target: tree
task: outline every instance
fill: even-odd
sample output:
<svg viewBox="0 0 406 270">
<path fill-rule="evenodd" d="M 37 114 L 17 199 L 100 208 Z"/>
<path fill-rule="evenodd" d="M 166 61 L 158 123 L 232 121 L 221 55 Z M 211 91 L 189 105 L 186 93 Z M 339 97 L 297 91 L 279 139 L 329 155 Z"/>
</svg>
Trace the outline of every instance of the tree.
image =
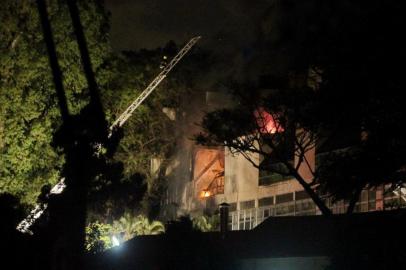
<svg viewBox="0 0 406 270">
<path fill-rule="evenodd" d="M 46 185 L 51 186 L 58 181 L 65 161 L 60 149 L 51 147 L 52 135 L 62 125 L 57 103 L 36 4 L 29 1 L 6 1 L 0 11 L 2 22 L 0 33 L 3 42 L 0 48 L 1 63 L 0 74 L 0 190 L 17 195 L 24 204 L 34 205 L 42 187 Z M 122 131 L 125 135 L 115 155 L 109 158 L 110 171 L 106 171 L 91 183 L 91 195 L 90 199 L 91 219 L 98 215 L 101 220 L 120 216 L 122 212 L 113 210 L 109 206 L 119 204 L 126 208 L 136 208 L 146 191 L 146 205 L 159 203 L 159 195 L 164 187 L 163 180 L 157 181 L 150 175 L 149 162 L 151 157 L 165 158 L 174 146 L 174 122 L 169 119 L 162 110 L 166 107 L 176 108 L 181 96 L 188 88 L 184 74 L 178 78 L 161 83 L 166 91 L 155 91 L 128 121 Z M 178 48 L 171 42 L 166 47 L 148 51 L 114 53 L 110 50 L 108 35 L 109 19 L 99 1 L 78 1 L 81 19 L 85 33 L 91 60 L 108 121 L 112 123 L 141 92 L 150 80 L 160 72 L 159 68 L 164 56 L 171 58 Z M 66 3 L 50 1 L 48 10 L 69 107 L 72 114 L 76 114 L 88 103 L 88 91 L 73 30 Z"/>
<path fill-rule="evenodd" d="M 45 45 L 42 34 L 36 3 L 32 1 L 5 1 L 0 12 L 2 23 L 0 27 L 0 33 L 2 40 L 0 47 L 1 66 L 0 71 L 0 180 L 0 190 L 6 192 L 17 195 L 23 204 L 33 204 L 45 184 L 54 185 L 59 179 L 61 169 L 64 163 L 64 158 L 58 151 L 51 146 L 52 134 L 61 124 L 61 119 L 58 108 Z M 66 4 L 56 1 L 50 1 L 48 12 L 53 29 L 59 62 L 63 75 L 63 83 L 65 87 L 69 108 L 72 113 L 78 113 L 88 101 L 87 94 L 87 86 L 81 63 L 76 40 L 73 34 L 72 24 Z M 100 74 L 106 75 L 103 65 L 110 54 L 110 48 L 108 44 L 107 31 L 108 22 L 106 14 L 98 1 L 80 1 L 81 20 L 84 26 L 91 58 L 97 79 L 100 79 Z M 104 87 L 100 80 L 100 88 Z"/>
<path fill-rule="evenodd" d="M 106 224 L 98 222 L 94 222 L 89 224 L 86 228 L 86 250 L 91 253 L 98 253 L 110 248 L 113 247 L 112 238 L 112 227 L 110 224 Z"/>
<path fill-rule="evenodd" d="M 135 216 L 128 212 L 125 213 L 125 214 L 116 221 L 114 221 L 113 226 L 115 232 L 120 234 L 121 233 L 123 234 L 122 237 L 123 240 L 128 240 L 134 237 L 136 229 L 135 225 L 136 221 L 137 221 Z"/>
<path fill-rule="evenodd" d="M 403 44 L 398 35 L 404 25 L 401 5 L 392 1 L 383 3 L 376 1 L 366 4 L 347 1 L 335 1 L 331 3 L 324 3 L 315 0 L 302 3 L 283 1 L 276 3 L 267 11 L 262 24 L 262 32 L 258 39 L 259 49 L 256 58 L 246 67 L 256 71 L 254 76 L 246 79 L 245 85 L 231 85 L 235 91 L 238 105 L 235 109 L 218 111 L 208 114 L 201 123 L 206 133 L 198 137 L 201 143 L 219 143 L 228 147 L 232 152 L 242 154 L 256 166 L 283 175 L 293 177 L 303 186 L 323 214 L 331 214 L 320 194 L 328 194 L 335 200 L 345 199 L 350 201 L 347 212 L 352 212 L 362 189 L 388 184 L 398 186 L 405 182 L 405 161 L 406 142 L 402 126 L 406 115 L 399 90 L 405 87 L 397 68 L 404 58 Z M 260 165 L 253 161 L 249 153 L 255 153 L 282 166 Z M 323 161 L 313 167 L 308 157 L 314 150 Z M 306 180 L 300 172 L 301 166 L 306 168 L 312 176 Z M 291 149 L 292 155 L 286 157 L 287 149 Z M 262 88 L 272 89 L 267 95 Z M 391 14 L 382 20 L 381 14 Z M 268 129 L 269 123 L 274 129 Z"/>
<path fill-rule="evenodd" d="M 122 234 L 122 239 L 126 241 L 138 235 L 152 235 L 159 234 L 165 232 L 164 226 L 161 222 L 157 221 L 150 221 L 146 216 L 142 215 L 135 216 L 129 212 L 126 212 L 122 217 L 113 223 L 113 229 L 116 234 Z"/>
<path fill-rule="evenodd" d="M 205 116 L 203 120 L 202 125 L 206 132 L 197 136 L 198 143 L 211 145 L 220 143 L 229 148 L 232 153 L 242 154 L 254 166 L 261 169 L 269 170 L 278 174 L 289 177 L 293 177 L 300 183 L 322 212 L 328 215 L 330 211 L 313 188 L 314 181 L 309 182 L 299 171 L 301 166 L 305 166 L 312 170 L 311 165 L 308 161 L 308 157 L 307 153 L 314 148 L 314 137 L 310 131 L 299 125 L 291 121 L 293 114 L 298 113 L 291 108 L 284 110 L 282 104 L 277 105 L 274 101 L 283 99 L 277 99 L 274 92 L 272 101 L 273 105 L 270 106 L 264 102 L 270 102 L 270 99 L 261 98 L 261 105 L 257 105 L 256 100 L 244 98 L 244 106 L 241 102 L 237 109 L 226 109 L 210 113 Z M 255 161 L 251 153 L 258 154 L 273 160 L 274 164 L 280 164 L 283 166 L 268 166 L 272 164 L 262 164 Z M 275 128 L 274 132 L 268 129 L 269 121 L 272 121 Z M 287 153 L 291 148 L 292 140 L 294 140 L 293 145 L 294 152 Z M 291 160 L 296 158 L 296 164 Z"/>
<path fill-rule="evenodd" d="M 127 241 L 138 235 L 153 235 L 160 234 L 165 232 L 165 227 L 161 222 L 156 220 L 150 221 L 146 216 L 142 215 L 135 216 L 130 212 L 126 211 L 119 219 L 115 220 L 110 224 L 97 221 L 89 223 L 86 228 L 86 251 L 93 253 L 98 253 L 110 248 L 115 244 L 111 241 L 115 237 L 121 241 Z"/>
<path fill-rule="evenodd" d="M 136 235 L 154 235 L 158 234 L 163 233 L 165 232 L 165 228 L 163 224 L 159 221 L 151 221 L 146 217 L 142 215 L 141 215 L 137 217 L 137 220 L 135 224 L 136 229 L 135 232 Z"/>
<path fill-rule="evenodd" d="M 219 228 L 218 227 L 219 223 L 218 216 L 214 215 L 210 217 L 211 216 L 207 216 L 203 215 L 204 216 L 200 216 L 193 218 L 192 217 L 193 227 L 197 230 L 203 232 L 207 232 L 214 231 Z"/>
</svg>

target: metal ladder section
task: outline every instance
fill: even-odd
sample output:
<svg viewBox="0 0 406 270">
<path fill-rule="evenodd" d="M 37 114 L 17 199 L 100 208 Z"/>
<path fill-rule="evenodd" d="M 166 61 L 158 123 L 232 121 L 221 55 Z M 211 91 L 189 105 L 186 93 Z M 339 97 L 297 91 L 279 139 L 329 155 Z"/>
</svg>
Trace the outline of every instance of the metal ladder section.
<svg viewBox="0 0 406 270">
<path fill-rule="evenodd" d="M 118 118 L 110 127 L 108 137 L 111 137 L 115 127 L 120 127 L 124 125 L 124 124 L 132 114 L 142 103 L 155 89 L 173 68 L 189 51 L 199 40 L 202 36 L 196 36 L 191 39 L 177 54 L 171 61 L 158 75 L 143 91 L 133 102 Z M 48 205 L 46 203 L 42 204 L 37 204 L 27 217 L 18 224 L 16 228 L 19 232 L 33 234 L 33 232 L 29 229 L 34 222 L 40 217 L 47 208 Z M 65 178 L 62 178 L 51 190 L 47 197 L 51 194 L 58 194 L 62 193 L 65 187 Z"/>
</svg>

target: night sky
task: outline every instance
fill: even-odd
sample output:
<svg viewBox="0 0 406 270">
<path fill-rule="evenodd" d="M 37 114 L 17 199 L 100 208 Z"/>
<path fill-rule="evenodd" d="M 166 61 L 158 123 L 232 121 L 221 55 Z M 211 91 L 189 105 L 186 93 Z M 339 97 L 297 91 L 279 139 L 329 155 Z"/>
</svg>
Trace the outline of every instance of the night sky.
<svg viewBox="0 0 406 270">
<path fill-rule="evenodd" d="M 203 88 L 212 88 L 216 82 L 225 78 L 232 78 L 240 81 L 247 73 L 243 69 L 257 51 L 255 44 L 261 32 L 264 19 L 269 15 L 268 11 L 275 0 L 257 0 L 253 3 L 247 0 L 219 0 L 215 1 L 205 0 L 105 0 L 106 7 L 111 13 L 111 38 L 112 46 L 116 51 L 141 49 L 142 48 L 153 49 L 164 46 L 168 41 L 173 40 L 181 47 L 192 37 L 198 35 L 203 36 L 197 46 L 210 51 L 216 59 L 216 64 L 212 64 L 210 72 L 201 75 L 202 79 L 199 85 Z"/>
<path fill-rule="evenodd" d="M 223 50 L 242 49 L 250 46 L 255 39 L 261 19 L 272 0 L 259 0 L 255 1 L 241 0 L 219 0 L 215 1 L 207 0 L 111 0 L 105 0 L 107 9 L 112 13 L 112 23 L 111 36 L 114 49 L 119 50 L 146 48 L 150 49 L 162 46 L 169 40 L 174 40 L 177 44 L 182 44 L 195 35 L 200 35 L 204 38 L 200 44 L 200 46 Z"/>
</svg>

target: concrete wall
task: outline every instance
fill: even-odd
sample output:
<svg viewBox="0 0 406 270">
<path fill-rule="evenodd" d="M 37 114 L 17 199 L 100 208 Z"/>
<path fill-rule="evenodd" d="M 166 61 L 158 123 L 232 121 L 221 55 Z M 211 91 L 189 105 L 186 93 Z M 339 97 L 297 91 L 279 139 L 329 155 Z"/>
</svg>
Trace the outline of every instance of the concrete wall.
<svg viewBox="0 0 406 270">
<path fill-rule="evenodd" d="M 232 154 L 227 148 L 225 151 L 225 190 L 224 195 L 218 195 L 218 201 L 224 201 L 228 203 L 239 201 L 251 200 L 255 198 L 257 194 L 258 188 L 258 176 L 259 174 L 258 169 L 253 166 L 243 155 L 239 154 Z M 259 158 L 259 154 L 251 154 L 250 158 L 258 163 Z"/>
<path fill-rule="evenodd" d="M 304 155 L 305 157 L 300 166 L 298 172 L 305 180 L 309 182 L 313 179 L 313 173 L 315 169 L 315 164 L 316 150 L 314 146 L 311 148 L 306 150 Z M 307 133 L 303 133 L 303 131 L 298 129 L 296 133 L 298 137 L 304 136 L 304 142 L 305 142 L 307 137 Z M 299 161 L 299 157 L 300 153 L 296 153 L 295 156 L 294 164 L 296 167 Z M 306 144 L 304 143 L 303 143 L 304 146 Z"/>
<path fill-rule="evenodd" d="M 224 195 L 216 195 L 216 202 L 218 204 L 223 202 L 232 203 L 252 200 L 256 200 L 255 205 L 257 208 L 257 200 L 266 197 L 272 196 L 303 190 L 302 186 L 294 179 L 284 181 L 265 186 L 258 186 L 259 170 L 241 154 L 233 154 L 226 148 L 225 159 L 225 191 Z M 308 166 L 305 165 L 301 166 L 299 171 L 305 179 L 311 179 L 311 173 Z M 314 166 L 314 150 L 312 150 L 307 153 L 307 157 L 311 165 Z M 251 154 L 250 158 L 258 163 L 260 158 L 258 154 Z"/>
</svg>

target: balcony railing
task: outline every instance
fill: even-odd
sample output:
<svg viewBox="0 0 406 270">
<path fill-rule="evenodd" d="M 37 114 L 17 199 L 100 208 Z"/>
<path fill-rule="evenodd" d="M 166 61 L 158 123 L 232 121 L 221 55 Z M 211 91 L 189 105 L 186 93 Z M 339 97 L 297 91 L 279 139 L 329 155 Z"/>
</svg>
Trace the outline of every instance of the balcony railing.
<svg viewBox="0 0 406 270">
<path fill-rule="evenodd" d="M 296 200 L 292 201 L 254 208 L 234 211 L 229 213 L 229 228 L 232 230 L 247 230 L 252 229 L 269 217 L 274 216 L 295 216 L 320 215 L 321 213 L 312 200 L 308 198 L 306 199 Z M 372 191 L 364 190 L 361 196 L 361 200 L 357 202 L 355 207 L 354 212 L 366 212 L 379 210 L 377 208 L 376 192 Z M 396 208 L 406 208 L 406 201 L 400 192 L 390 192 L 383 195 L 383 210 L 390 210 Z M 325 202 L 334 214 L 345 214 L 348 207 L 348 202 L 340 201 L 332 204 L 332 200 L 327 198 Z"/>
</svg>

